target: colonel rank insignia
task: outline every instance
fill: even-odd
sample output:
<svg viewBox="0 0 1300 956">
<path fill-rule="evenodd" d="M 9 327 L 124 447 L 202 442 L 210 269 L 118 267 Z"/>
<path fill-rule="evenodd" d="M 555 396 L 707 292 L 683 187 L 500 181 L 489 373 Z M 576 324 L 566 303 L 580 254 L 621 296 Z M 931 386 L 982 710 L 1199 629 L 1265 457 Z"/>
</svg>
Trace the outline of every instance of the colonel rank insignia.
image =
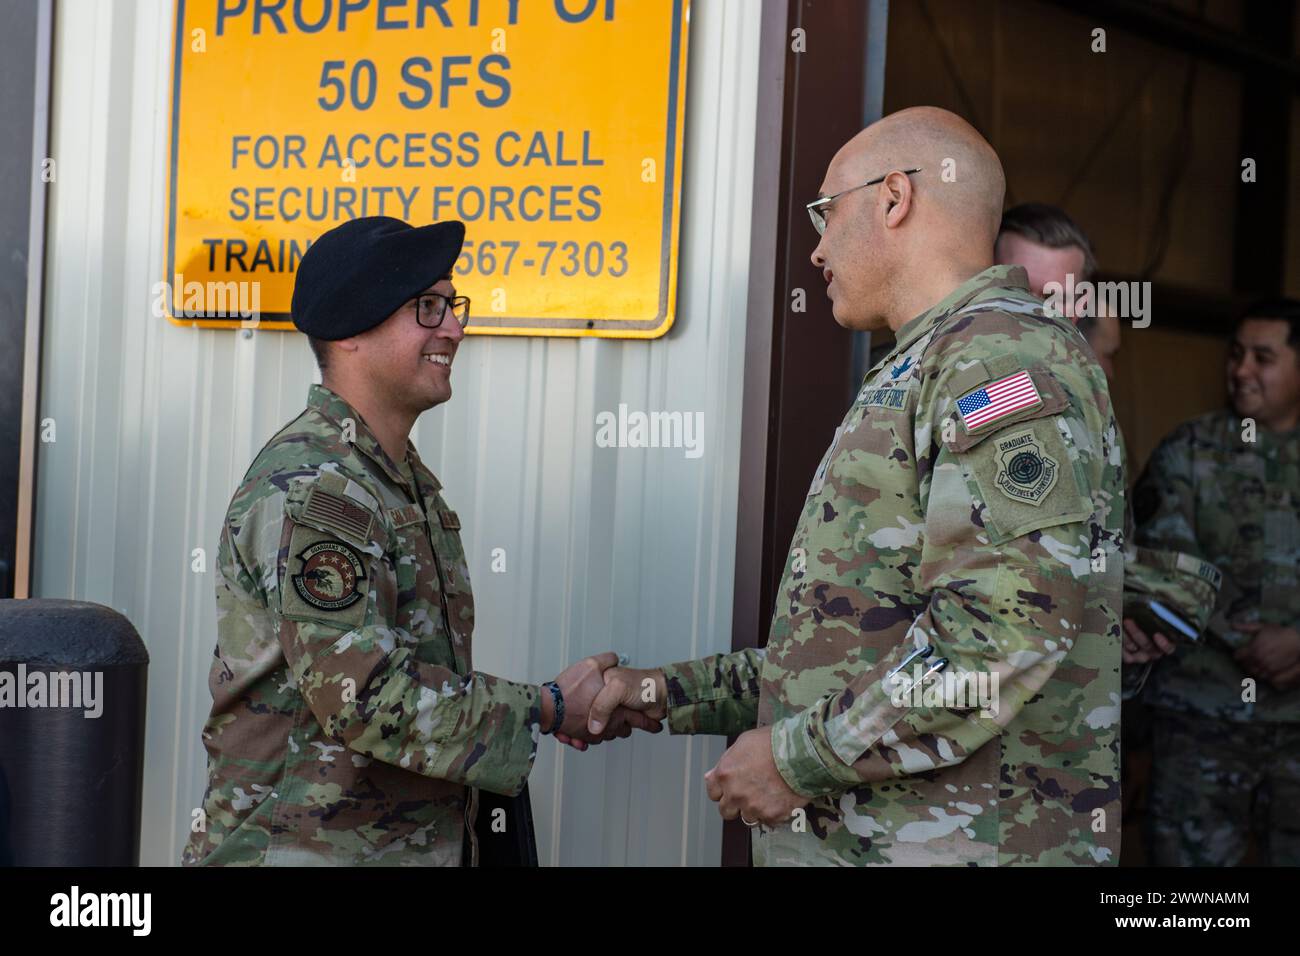
<svg viewBox="0 0 1300 956">
<path fill-rule="evenodd" d="M 1044 453 L 1031 427 L 997 439 L 997 457 L 999 468 L 995 481 L 1005 495 L 1014 500 L 1037 505 L 1045 498 L 1055 485 L 1058 475 L 1058 463 Z"/>
<path fill-rule="evenodd" d="M 300 597 L 310 605 L 323 610 L 341 610 L 354 604 L 361 596 L 359 582 L 365 579 L 364 566 L 356 550 L 339 541 L 328 540 L 315 543 L 303 550 L 298 557 L 302 564 L 302 572 L 293 576 L 293 583 Z"/>
</svg>

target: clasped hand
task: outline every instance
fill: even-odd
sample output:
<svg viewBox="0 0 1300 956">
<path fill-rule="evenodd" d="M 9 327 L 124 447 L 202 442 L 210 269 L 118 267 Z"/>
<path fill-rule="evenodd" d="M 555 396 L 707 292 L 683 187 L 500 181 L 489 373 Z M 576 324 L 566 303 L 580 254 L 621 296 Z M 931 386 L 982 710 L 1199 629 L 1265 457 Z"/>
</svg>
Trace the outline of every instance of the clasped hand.
<svg viewBox="0 0 1300 956">
<path fill-rule="evenodd" d="M 620 706 L 607 694 L 600 706 L 600 721 L 591 720 L 591 714 L 598 697 L 607 688 L 605 674 L 616 669 L 618 655 L 613 652 L 605 652 L 581 660 L 567 668 L 554 679 L 563 696 L 565 712 L 561 726 L 551 729 L 552 709 L 548 691 L 543 694 L 543 730 L 552 731 L 557 740 L 580 751 L 603 741 L 628 737 L 634 728 L 657 734 L 662 728 L 662 714 L 658 716 L 641 708 Z"/>
<path fill-rule="evenodd" d="M 1251 636 L 1252 640 L 1234 654 L 1236 661 L 1247 673 L 1262 678 L 1279 691 L 1288 691 L 1300 685 L 1300 632 L 1295 628 L 1282 625 L 1255 622 L 1236 624 L 1236 629 Z"/>
<path fill-rule="evenodd" d="M 617 655 L 608 652 L 579 662 L 557 678 L 566 699 L 566 715 L 562 726 L 556 733 L 557 740 L 581 750 L 593 743 L 629 735 L 633 727 L 658 733 L 667 717 L 667 689 L 663 671 L 656 669 L 634 669 L 617 666 Z M 740 819 L 748 825 L 779 826 L 789 821 L 792 813 L 810 801 L 790 788 L 780 773 L 772 756 L 771 727 L 762 727 L 742 733 L 705 777 L 708 796 L 717 803 L 724 819 Z M 569 702 L 569 693 L 561 679 L 570 674 L 578 689 L 577 706 Z M 576 717 L 581 709 L 586 723 Z"/>
<path fill-rule="evenodd" d="M 1249 642 L 1234 652 L 1234 659 L 1246 673 L 1264 680 L 1281 692 L 1300 686 L 1300 633 L 1296 628 L 1257 622 L 1238 622 L 1233 624 L 1236 630 L 1252 637 Z M 1146 635 L 1133 620 L 1125 619 L 1122 658 L 1124 664 L 1144 663 L 1174 653 L 1176 645 L 1162 634 Z"/>
</svg>

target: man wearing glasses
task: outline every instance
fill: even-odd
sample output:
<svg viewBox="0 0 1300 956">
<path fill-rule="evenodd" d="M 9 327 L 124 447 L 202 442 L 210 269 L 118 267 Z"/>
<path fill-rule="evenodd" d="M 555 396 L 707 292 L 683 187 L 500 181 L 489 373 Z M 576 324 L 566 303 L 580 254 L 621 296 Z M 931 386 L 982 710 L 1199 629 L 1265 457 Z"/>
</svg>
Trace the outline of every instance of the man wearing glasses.
<svg viewBox="0 0 1300 956">
<path fill-rule="evenodd" d="M 789 551 L 766 646 L 650 670 L 611 668 L 587 726 L 598 731 L 617 705 L 639 707 L 677 732 L 740 735 L 705 781 L 723 816 L 751 826 L 755 863 L 806 865 L 1093 865 L 1118 863 L 1122 470 L 1106 382 L 1067 319 L 1045 316 L 1020 267 L 992 265 L 1005 185 L 1000 163 L 990 145 L 960 117 L 934 108 L 916 108 L 893 114 L 861 132 L 834 156 L 810 213 L 820 239 L 811 257 L 825 278 L 834 320 L 846 329 L 894 332 L 894 349 L 869 372 L 812 480 Z"/>
<path fill-rule="evenodd" d="M 463 244 L 464 225 L 452 220 L 416 228 L 390 217 L 370 217 L 344 223 L 319 237 L 299 263 L 292 303 L 293 323 L 309 337 L 324 379 L 309 390 L 307 408 L 261 449 L 232 500 L 221 532 L 218 565 L 218 643 L 209 681 L 214 703 L 202 737 L 209 752 L 209 783 L 182 862 L 211 865 L 473 865 L 479 856 L 474 827 L 479 788 L 509 796 L 521 792 L 535 758 L 537 734 L 562 732 L 577 747 L 659 725 L 644 715 L 621 712 L 600 736 L 585 733 L 587 707 L 603 685 L 601 670 L 617 661 L 612 653 L 581 660 L 544 686 L 512 682 L 473 670 L 471 657 L 474 605 L 457 518 L 408 436 L 419 414 L 451 398 L 451 369 L 469 318 L 469 299 L 456 295 L 450 272 Z"/>
</svg>

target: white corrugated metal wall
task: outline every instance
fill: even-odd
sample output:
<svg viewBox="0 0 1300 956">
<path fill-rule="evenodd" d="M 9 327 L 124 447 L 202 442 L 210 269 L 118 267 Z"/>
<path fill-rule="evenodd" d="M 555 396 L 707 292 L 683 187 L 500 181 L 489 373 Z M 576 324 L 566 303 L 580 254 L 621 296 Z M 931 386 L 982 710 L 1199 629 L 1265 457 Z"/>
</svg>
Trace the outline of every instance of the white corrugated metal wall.
<svg viewBox="0 0 1300 956">
<path fill-rule="evenodd" d="M 679 313 L 670 336 L 651 342 L 471 337 L 457 359 L 452 402 L 423 416 L 415 441 L 462 517 L 477 602 L 476 666 L 514 679 L 547 680 L 570 660 L 613 646 L 643 666 L 702 655 L 729 647 L 760 16 L 751 0 L 694 0 L 690 27 Z M 50 192 L 41 418 L 53 420 L 55 441 L 40 446 L 34 596 L 79 598 L 117 607 L 139 628 L 151 655 L 141 862 L 161 866 L 177 862 L 206 776 L 200 732 L 210 701 L 205 680 L 215 640 L 213 571 L 218 531 L 231 492 L 263 442 L 300 409 L 316 371 L 304 338 L 293 333 L 181 330 L 150 314 L 151 289 L 162 261 L 171 10 L 168 0 L 60 0 L 56 24 L 52 146 L 56 177 Z M 723 750 L 720 738 L 670 738 L 666 733 L 573 753 L 543 739 L 531 784 L 542 860 L 554 864 L 717 864 L 722 827 L 700 779 Z M 704 412 L 704 455 L 690 461 L 680 449 L 604 449 L 595 446 L 595 415 L 624 401 L 633 409 Z M 493 548 L 506 550 L 506 573 L 489 571 Z M 206 550 L 208 571 L 191 570 L 196 548 Z"/>
</svg>

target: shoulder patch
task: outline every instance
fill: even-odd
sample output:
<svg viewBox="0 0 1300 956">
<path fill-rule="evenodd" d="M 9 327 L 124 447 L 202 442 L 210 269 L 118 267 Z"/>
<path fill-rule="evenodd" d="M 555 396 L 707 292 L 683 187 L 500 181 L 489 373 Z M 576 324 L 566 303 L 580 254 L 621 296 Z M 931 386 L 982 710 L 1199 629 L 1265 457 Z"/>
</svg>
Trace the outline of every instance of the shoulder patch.
<svg viewBox="0 0 1300 956">
<path fill-rule="evenodd" d="M 962 425 L 945 442 L 953 452 L 961 454 L 981 443 L 988 437 L 1013 424 L 1056 415 L 1069 407 L 1070 402 L 1063 388 L 1051 374 L 1041 368 L 1031 367 L 1017 370 L 965 393 L 951 392 L 955 397 L 951 418 Z"/>
<path fill-rule="evenodd" d="M 1036 408 L 1042 405 L 1042 399 L 1028 371 L 1021 370 L 1010 375 L 988 383 L 969 392 L 957 400 L 957 408 L 968 433 L 988 428 L 1017 412 Z"/>
<path fill-rule="evenodd" d="M 350 546 L 340 541 L 324 540 L 309 545 L 296 555 L 300 571 L 292 576 L 292 582 L 300 598 L 310 606 L 327 611 L 343 610 L 361 599 L 363 591 L 362 582 L 366 579 L 365 565 L 360 555 Z"/>
<path fill-rule="evenodd" d="M 300 522 L 327 530 L 336 530 L 353 540 L 369 541 L 373 529 L 374 515 L 351 498 L 326 491 L 318 486 L 311 489 L 299 517 Z"/>
<path fill-rule="evenodd" d="M 364 551 L 373 551 L 372 545 L 386 547 L 388 535 L 379 512 L 379 501 L 356 481 L 333 471 L 322 471 L 317 476 L 303 481 L 290 491 L 285 504 L 285 512 L 292 521 L 336 537 Z"/>
<path fill-rule="evenodd" d="M 999 468 L 995 477 L 995 482 L 1000 491 L 1010 499 L 1038 506 L 1056 484 L 1061 463 L 1047 454 L 1032 427 L 1015 431 L 996 437 L 996 457 Z"/>
<path fill-rule="evenodd" d="M 984 524 L 994 544 L 1043 528 L 1087 519 L 1092 513 L 1091 501 L 1082 491 L 1070 455 L 1056 418 L 1036 418 L 1019 428 L 1005 429 L 958 459 L 985 508 Z"/>
</svg>

